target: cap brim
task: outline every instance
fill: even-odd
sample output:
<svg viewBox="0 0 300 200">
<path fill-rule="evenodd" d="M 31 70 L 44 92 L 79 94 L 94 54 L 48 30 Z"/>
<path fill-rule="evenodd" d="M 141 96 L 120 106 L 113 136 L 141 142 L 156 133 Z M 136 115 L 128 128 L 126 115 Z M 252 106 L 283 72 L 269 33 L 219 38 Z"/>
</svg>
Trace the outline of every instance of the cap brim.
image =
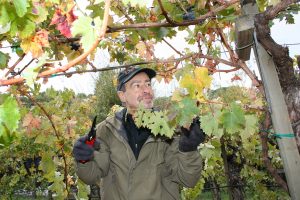
<svg viewBox="0 0 300 200">
<path fill-rule="evenodd" d="M 147 74 L 150 79 L 151 79 L 156 76 L 156 72 L 152 69 L 148 68 L 141 68 L 136 70 L 131 74 L 129 74 L 131 75 L 127 77 L 123 82 L 123 84 L 124 84 L 134 77 L 136 75 L 139 73 L 144 72 Z"/>
</svg>

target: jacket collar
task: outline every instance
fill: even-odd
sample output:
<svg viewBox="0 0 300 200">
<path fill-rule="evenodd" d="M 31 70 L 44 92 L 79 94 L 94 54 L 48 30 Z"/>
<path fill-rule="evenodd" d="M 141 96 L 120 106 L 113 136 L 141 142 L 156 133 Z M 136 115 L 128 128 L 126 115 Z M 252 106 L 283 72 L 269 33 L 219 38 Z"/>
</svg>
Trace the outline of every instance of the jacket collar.
<svg viewBox="0 0 300 200">
<path fill-rule="evenodd" d="M 124 115 L 127 114 L 127 109 L 125 108 L 118 112 L 117 111 L 114 117 L 108 118 L 106 120 L 107 124 L 111 127 L 117 131 L 112 131 L 114 132 L 121 136 L 127 141 L 129 141 L 128 140 L 125 128 L 122 122 L 123 120 Z"/>
</svg>

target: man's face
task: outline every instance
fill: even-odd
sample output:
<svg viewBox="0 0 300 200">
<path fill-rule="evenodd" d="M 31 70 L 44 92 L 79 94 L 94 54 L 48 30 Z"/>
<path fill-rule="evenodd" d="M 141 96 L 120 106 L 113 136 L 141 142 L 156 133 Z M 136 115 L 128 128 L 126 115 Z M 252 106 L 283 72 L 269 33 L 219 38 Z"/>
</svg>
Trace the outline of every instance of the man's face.
<svg viewBox="0 0 300 200">
<path fill-rule="evenodd" d="M 151 82 L 148 76 L 145 72 L 141 72 L 136 75 L 130 80 L 126 83 L 125 84 L 125 91 L 120 91 L 119 90 L 118 95 L 121 101 L 124 102 L 129 112 L 129 113 L 133 114 L 139 106 L 141 104 L 147 109 L 151 109 L 153 106 L 153 102 L 154 96 L 153 91 L 151 86 Z"/>
</svg>

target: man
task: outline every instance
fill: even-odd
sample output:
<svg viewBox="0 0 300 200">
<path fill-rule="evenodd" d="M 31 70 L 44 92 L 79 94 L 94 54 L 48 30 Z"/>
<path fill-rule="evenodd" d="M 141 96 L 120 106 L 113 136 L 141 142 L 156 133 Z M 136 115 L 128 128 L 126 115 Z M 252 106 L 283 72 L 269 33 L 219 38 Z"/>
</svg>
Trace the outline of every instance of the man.
<svg viewBox="0 0 300 200">
<path fill-rule="evenodd" d="M 152 109 L 154 96 L 151 84 L 151 79 L 156 76 L 156 72 L 149 68 L 131 67 L 120 72 L 118 76 L 117 91 L 119 97 L 126 108 L 119 112 L 113 117 L 109 118 L 98 124 L 96 134 L 100 148 L 98 151 L 86 144 L 87 136 L 82 137 L 74 144 L 73 154 L 76 160 L 76 171 L 80 179 L 87 184 L 94 184 L 102 178 L 103 183 L 102 194 L 102 199 L 107 200 L 139 200 L 148 199 L 159 200 L 180 199 L 179 192 L 179 184 L 188 187 L 193 187 L 199 179 L 202 166 L 200 155 L 197 150 L 197 146 L 204 141 L 204 133 L 200 128 L 199 119 L 194 120 L 189 129 L 182 128 L 184 134 L 171 140 L 167 140 L 161 137 L 154 137 L 149 129 L 141 127 L 137 128 L 134 122 L 134 114 L 141 103 L 145 109 Z"/>
</svg>

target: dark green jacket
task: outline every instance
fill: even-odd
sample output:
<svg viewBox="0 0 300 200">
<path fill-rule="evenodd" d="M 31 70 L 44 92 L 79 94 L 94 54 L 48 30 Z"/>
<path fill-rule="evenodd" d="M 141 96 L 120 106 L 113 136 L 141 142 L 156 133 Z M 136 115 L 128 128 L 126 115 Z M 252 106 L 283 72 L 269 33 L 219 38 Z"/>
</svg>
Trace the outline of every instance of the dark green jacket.
<svg viewBox="0 0 300 200">
<path fill-rule="evenodd" d="M 197 182 L 200 176 L 202 164 L 199 152 L 195 151 L 191 152 L 180 152 L 178 149 L 178 137 L 169 143 L 159 138 L 149 137 L 141 150 L 137 161 L 127 141 L 126 133 L 121 121 L 121 113 L 117 113 L 115 117 L 109 118 L 102 122 L 97 127 L 97 137 L 101 140 L 100 150 L 94 152 L 94 160 L 88 162 L 84 164 L 78 162 L 76 168 L 79 178 L 87 184 L 96 184 L 102 177 L 102 199 L 107 200 L 141 200 L 145 199 L 162 200 L 180 199 L 179 192 L 179 184 L 188 187 L 193 187 Z"/>
</svg>

